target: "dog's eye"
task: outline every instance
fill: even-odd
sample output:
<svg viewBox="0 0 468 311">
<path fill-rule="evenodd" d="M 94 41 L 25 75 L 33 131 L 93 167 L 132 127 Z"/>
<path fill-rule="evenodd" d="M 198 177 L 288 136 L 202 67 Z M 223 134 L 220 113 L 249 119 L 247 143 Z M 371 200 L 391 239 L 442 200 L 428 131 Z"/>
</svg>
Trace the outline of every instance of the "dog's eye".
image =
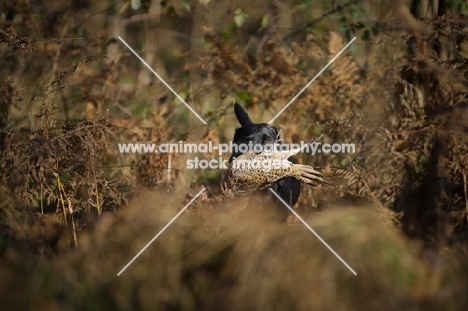
<svg viewBox="0 0 468 311">
<path fill-rule="evenodd" d="M 263 142 L 264 144 L 268 144 L 273 142 L 273 139 L 272 139 L 268 137 L 266 138 L 265 138 Z"/>
</svg>

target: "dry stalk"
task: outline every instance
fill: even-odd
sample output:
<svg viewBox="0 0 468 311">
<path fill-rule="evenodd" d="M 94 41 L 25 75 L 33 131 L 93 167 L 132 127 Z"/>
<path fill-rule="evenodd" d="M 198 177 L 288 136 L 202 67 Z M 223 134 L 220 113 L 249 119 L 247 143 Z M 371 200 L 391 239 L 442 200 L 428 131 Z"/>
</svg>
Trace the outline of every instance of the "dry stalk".
<svg viewBox="0 0 468 311">
<path fill-rule="evenodd" d="M 96 174 L 92 159 L 90 154 L 88 152 L 90 164 L 92 169 L 93 179 L 93 185 L 95 189 L 96 203 L 96 207 L 98 212 L 99 218 L 101 215 L 101 207 L 99 197 L 99 193 L 98 184 L 96 176 Z"/>
<path fill-rule="evenodd" d="M 464 194 L 465 204 L 467 215 L 466 214 L 467 221 L 468 223 L 468 185 L 467 176 L 467 172 L 466 170 L 462 170 L 463 182 L 464 190 Z"/>
<path fill-rule="evenodd" d="M 67 202 L 68 212 L 71 216 L 72 224 L 72 229 L 74 241 L 75 248 L 79 247 L 78 246 L 76 231 L 75 221 L 74 220 L 73 213 L 74 213 L 71 201 L 66 193 L 65 189 L 59 178 L 58 173 L 57 175 L 57 179 L 59 191 L 63 209 L 64 215 L 65 220 L 67 225 L 66 213 L 67 213 L 65 205 L 64 198 L 64 196 Z"/>
</svg>

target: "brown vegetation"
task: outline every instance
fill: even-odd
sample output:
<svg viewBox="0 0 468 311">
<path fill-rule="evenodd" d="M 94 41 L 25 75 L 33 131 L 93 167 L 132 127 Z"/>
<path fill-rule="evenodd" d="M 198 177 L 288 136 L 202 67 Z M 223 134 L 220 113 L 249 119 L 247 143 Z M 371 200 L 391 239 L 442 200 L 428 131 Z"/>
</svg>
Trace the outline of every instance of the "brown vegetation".
<svg viewBox="0 0 468 311">
<path fill-rule="evenodd" d="M 325 1 L 317 7 L 298 1 L 293 7 L 280 3 L 267 3 L 263 9 L 249 7 L 246 1 L 223 6 L 197 1 L 142 1 L 142 8 L 132 9 L 129 2 L 93 4 L 78 0 L 69 5 L 10 2 L 0 5 L 0 182 L 0 291 L 5 309 L 72 310 L 94 309 L 141 310 L 400 310 L 458 310 L 466 308 L 468 207 L 468 19 L 457 0 L 450 10 L 441 4 L 439 13 L 423 14 L 420 6 L 399 3 L 389 16 L 386 4 L 352 1 L 331 8 Z M 296 211 L 359 273 L 355 277 L 299 222 L 278 223 L 255 211 L 246 211 L 235 218 L 219 199 L 220 171 L 187 171 L 184 154 L 120 154 L 116 143 L 141 142 L 159 143 L 192 140 L 222 142 L 230 140 L 235 120 L 231 107 L 235 99 L 247 108 L 256 122 L 268 122 L 355 35 L 357 39 L 274 123 L 283 130 L 285 143 L 309 140 L 323 134 L 322 142 L 355 143 L 356 154 L 301 156 L 299 162 L 318 167 L 338 189 L 304 188 Z M 152 65 L 209 124 L 205 128 L 156 78 L 144 79 L 147 70 L 115 36 L 119 32 L 146 60 L 153 32 L 158 41 Z M 165 231 L 119 278 L 116 273 L 204 186 L 207 193 Z M 230 23 L 217 15 L 240 18 Z M 218 154 L 205 154 L 198 156 L 214 160 Z M 249 17 L 242 21 L 240 7 Z"/>
</svg>

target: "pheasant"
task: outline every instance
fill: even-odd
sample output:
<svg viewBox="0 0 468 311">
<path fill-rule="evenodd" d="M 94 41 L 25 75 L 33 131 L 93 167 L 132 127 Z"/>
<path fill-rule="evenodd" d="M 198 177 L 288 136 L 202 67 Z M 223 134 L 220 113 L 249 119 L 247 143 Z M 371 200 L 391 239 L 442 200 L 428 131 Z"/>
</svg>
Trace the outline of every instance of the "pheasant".
<svg viewBox="0 0 468 311">
<path fill-rule="evenodd" d="M 308 184 L 315 186 L 323 184 L 328 185 L 322 174 L 310 166 L 292 163 L 288 158 L 300 152 L 300 148 L 286 151 L 274 150 L 264 150 L 259 153 L 252 151 L 247 152 L 234 159 L 231 163 L 227 171 L 224 173 L 221 188 L 222 195 L 227 198 L 232 198 L 240 196 L 248 196 L 254 191 L 258 189 L 264 189 L 269 187 L 283 178 L 291 177 Z"/>
</svg>

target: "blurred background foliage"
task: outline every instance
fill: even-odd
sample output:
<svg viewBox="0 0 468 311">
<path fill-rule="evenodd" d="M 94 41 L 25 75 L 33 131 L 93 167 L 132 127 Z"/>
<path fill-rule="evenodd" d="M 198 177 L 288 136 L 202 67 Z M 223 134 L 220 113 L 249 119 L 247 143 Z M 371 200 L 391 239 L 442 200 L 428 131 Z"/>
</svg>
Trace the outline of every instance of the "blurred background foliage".
<svg viewBox="0 0 468 311">
<path fill-rule="evenodd" d="M 0 3 L 0 290 L 5 309 L 70 310 L 94 309 L 139 310 L 396 310 L 459 310 L 467 307 L 468 135 L 468 2 L 464 0 L 337 1 L 215 0 L 47 1 L 10 0 Z M 132 142 L 229 142 L 238 124 L 232 111 L 235 100 L 245 107 L 255 122 L 268 122 L 355 36 L 356 40 L 273 124 L 283 130 L 285 142 L 307 141 L 324 134 L 320 142 L 356 144 L 355 154 L 300 155 L 299 162 L 319 167 L 338 189 L 316 189 L 304 186 L 296 209 L 359 274 L 354 276 L 296 220 L 282 225 L 252 211 L 235 219 L 219 204 L 219 170 L 186 170 L 187 158 L 219 159 L 217 154 L 120 154 L 116 144 Z M 209 198 L 188 210 L 119 277 L 116 273 L 204 186 Z M 206 127 L 119 40 L 120 36 L 208 123 Z"/>
</svg>

